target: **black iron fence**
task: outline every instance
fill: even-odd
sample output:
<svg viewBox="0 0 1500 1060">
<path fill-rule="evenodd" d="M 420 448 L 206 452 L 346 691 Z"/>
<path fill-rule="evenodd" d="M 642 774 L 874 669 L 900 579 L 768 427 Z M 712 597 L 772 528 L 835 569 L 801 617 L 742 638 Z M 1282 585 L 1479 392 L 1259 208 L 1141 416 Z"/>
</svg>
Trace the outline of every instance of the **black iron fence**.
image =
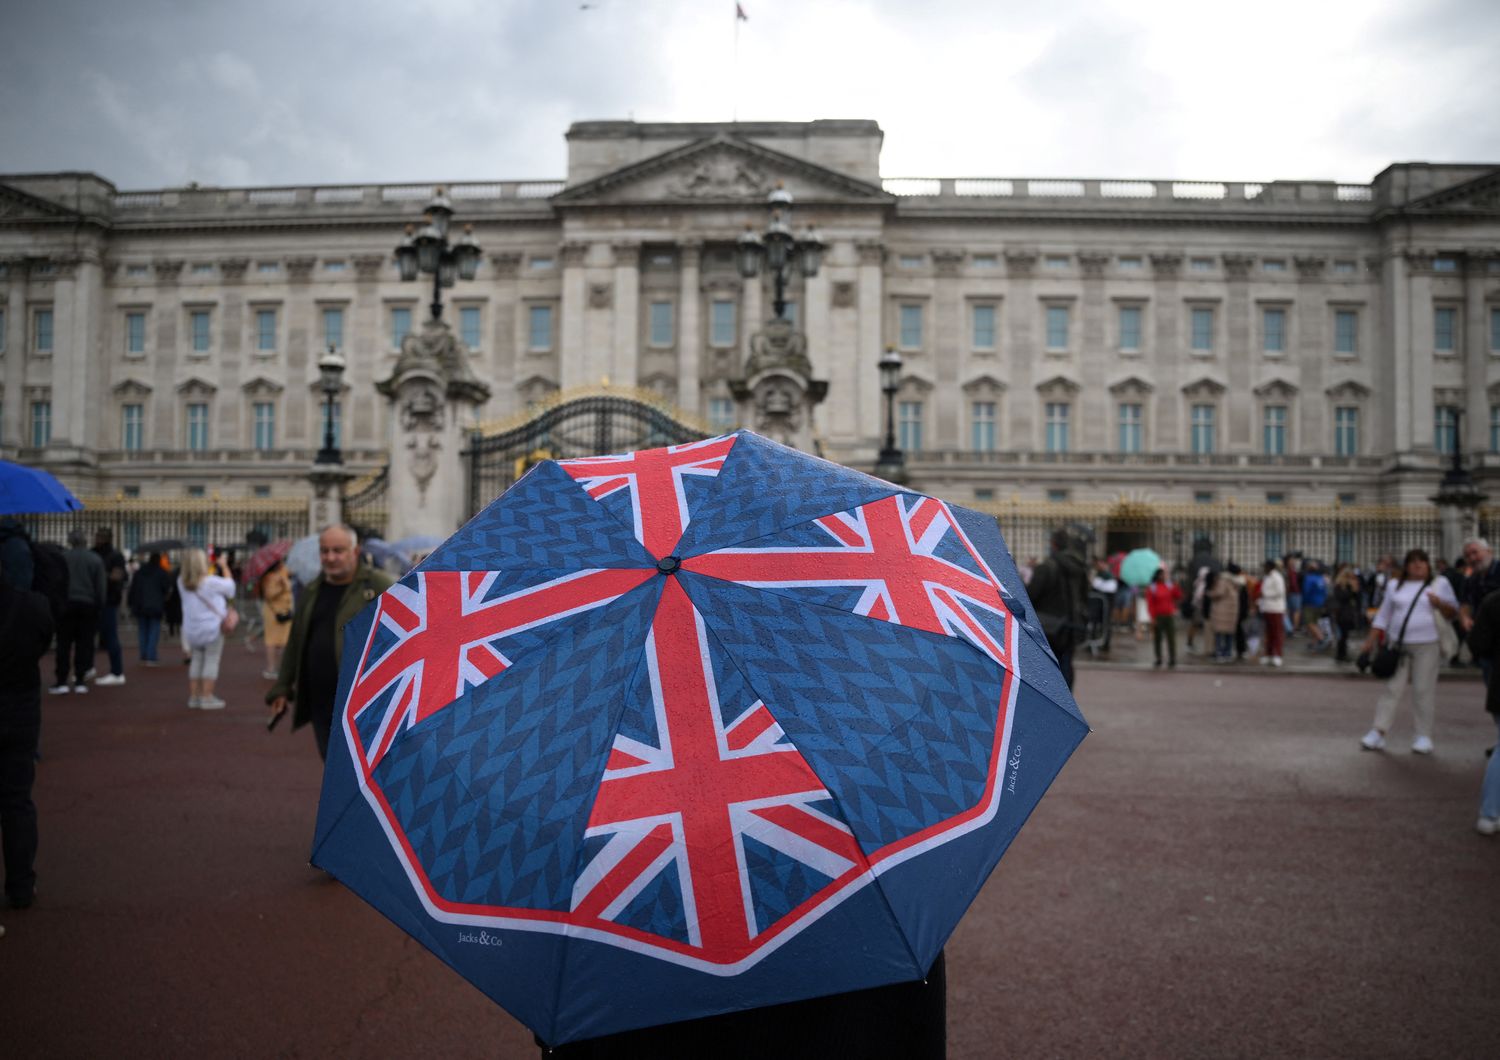
<svg viewBox="0 0 1500 1060">
<path fill-rule="evenodd" d="M 300 537 L 308 533 L 308 502 L 298 498 L 191 498 L 167 500 L 160 498 L 82 498 L 85 508 L 79 512 L 20 517 L 35 540 L 65 543 L 68 533 L 75 528 L 87 532 L 91 545 L 94 533 L 101 528 L 111 529 L 116 546 L 129 553 L 157 546 L 244 549 L 258 541 Z"/>
</svg>

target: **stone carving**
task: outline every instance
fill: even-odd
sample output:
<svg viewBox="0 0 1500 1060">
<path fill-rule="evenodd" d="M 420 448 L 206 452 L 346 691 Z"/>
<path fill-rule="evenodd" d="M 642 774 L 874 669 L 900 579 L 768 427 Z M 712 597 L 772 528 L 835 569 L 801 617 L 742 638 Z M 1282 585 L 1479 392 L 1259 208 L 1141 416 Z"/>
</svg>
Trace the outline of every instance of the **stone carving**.
<svg viewBox="0 0 1500 1060">
<path fill-rule="evenodd" d="M 294 283 L 304 283 L 309 280 L 316 264 L 316 258 L 310 257 L 287 258 L 285 264 L 289 278 Z"/>
<path fill-rule="evenodd" d="M 752 336 L 750 343 L 751 354 L 745 368 L 747 376 L 753 376 L 773 368 L 787 368 L 810 379 L 812 372 L 811 365 L 806 354 L 806 340 L 803 334 L 795 330 L 788 321 L 778 318 L 767 322 L 763 330 Z"/>
<path fill-rule="evenodd" d="M 1151 254 L 1150 259 L 1155 276 L 1162 278 L 1174 278 L 1178 276 L 1181 269 L 1183 258 L 1182 254 L 1163 253 L 1159 254 Z"/>
<path fill-rule="evenodd" d="M 1013 277 L 1020 278 L 1032 277 L 1038 257 L 1037 251 L 1022 249 L 1006 250 L 1004 254 L 1006 260 L 1008 274 Z"/>
<path fill-rule="evenodd" d="M 877 242 L 861 242 L 856 244 L 856 248 L 860 265 L 865 266 L 873 265 L 878 266 L 884 264 L 886 253 L 884 245 Z"/>
<path fill-rule="evenodd" d="M 490 254 L 490 262 L 497 278 L 507 279 L 516 277 L 523 256 L 522 252 L 502 252 Z"/>
<path fill-rule="evenodd" d="M 379 279 L 381 272 L 391 259 L 389 255 L 356 255 L 352 259 L 356 272 L 357 282 L 369 282 Z"/>
<path fill-rule="evenodd" d="M 440 380 L 449 399 L 463 399 L 479 404 L 487 400 L 491 389 L 475 375 L 469 364 L 467 353 L 445 322 L 429 319 L 424 324 L 420 332 L 409 333 L 403 340 L 400 353 L 390 376 L 376 385 L 386 397 L 395 398 L 401 378 L 412 373 L 422 373 Z"/>
<path fill-rule="evenodd" d="M 1230 280 L 1244 280 L 1248 278 L 1255 263 L 1255 256 L 1246 254 L 1226 253 L 1222 257 L 1226 275 Z"/>
<path fill-rule="evenodd" d="M 221 259 L 217 264 L 222 281 L 227 284 L 235 284 L 242 281 L 250 261 L 246 258 L 236 258 L 234 259 Z"/>
<path fill-rule="evenodd" d="M 756 390 L 752 398 L 756 415 L 755 422 L 757 432 L 784 445 L 794 446 L 802 425 L 801 396 L 790 382 L 781 377 L 774 377 Z"/>
<path fill-rule="evenodd" d="M 1093 278 L 1102 277 L 1113 256 L 1108 253 L 1100 251 L 1080 252 L 1078 258 L 1083 274 L 1087 277 Z"/>
<path fill-rule="evenodd" d="M 1320 276 L 1326 267 L 1328 258 L 1321 256 L 1294 256 L 1294 264 L 1301 277 L 1311 279 Z"/>
<path fill-rule="evenodd" d="M 965 259 L 964 251 L 947 248 L 933 248 L 931 252 L 937 275 L 942 276 L 957 276 Z"/>
<path fill-rule="evenodd" d="M 670 189 L 673 194 L 689 198 L 745 198 L 763 195 L 769 184 L 765 174 L 749 162 L 726 151 L 720 151 L 701 161 L 679 179 Z"/>
<path fill-rule="evenodd" d="M 857 305 L 857 289 L 855 284 L 851 282 L 840 281 L 832 284 L 831 291 L 831 297 L 832 305 L 836 308 L 851 308 Z"/>
<path fill-rule="evenodd" d="M 565 268 L 585 265 L 589 250 L 589 244 L 578 242 L 571 242 L 562 245 L 560 249 L 560 257 L 561 263 Z"/>
<path fill-rule="evenodd" d="M 403 431 L 432 430 L 440 430 L 444 425 L 444 396 L 434 385 L 422 385 L 412 389 L 401 407 L 401 422 Z"/>
<path fill-rule="evenodd" d="M 152 263 L 157 282 L 164 285 L 175 284 L 184 266 L 184 261 L 180 259 L 156 259 Z"/>
<path fill-rule="evenodd" d="M 826 396 L 828 382 L 813 379 L 805 336 L 785 320 L 774 318 L 750 338 L 750 355 L 739 378 L 728 380 L 730 389 L 744 411 L 743 422 L 753 423 L 757 431 L 788 446 L 808 449 L 812 439 L 812 408 Z"/>
<path fill-rule="evenodd" d="M 609 308 L 612 302 L 612 285 L 608 283 L 596 283 L 589 284 L 588 303 L 590 308 L 599 309 Z"/>
</svg>

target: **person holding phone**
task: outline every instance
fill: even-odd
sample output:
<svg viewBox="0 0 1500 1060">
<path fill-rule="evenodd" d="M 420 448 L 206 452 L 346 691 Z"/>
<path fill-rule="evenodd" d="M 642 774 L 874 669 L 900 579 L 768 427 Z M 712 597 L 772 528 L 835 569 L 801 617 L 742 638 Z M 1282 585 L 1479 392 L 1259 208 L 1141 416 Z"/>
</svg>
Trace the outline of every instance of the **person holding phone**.
<svg viewBox="0 0 1500 1060">
<path fill-rule="evenodd" d="M 211 568 L 207 554 L 201 549 L 189 549 L 184 557 L 178 588 L 182 600 L 184 644 L 189 651 L 189 709 L 221 710 L 228 704 L 214 694 L 225 637 L 225 630 L 236 589 L 223 558 L 219 557 Z"/>
</svg>

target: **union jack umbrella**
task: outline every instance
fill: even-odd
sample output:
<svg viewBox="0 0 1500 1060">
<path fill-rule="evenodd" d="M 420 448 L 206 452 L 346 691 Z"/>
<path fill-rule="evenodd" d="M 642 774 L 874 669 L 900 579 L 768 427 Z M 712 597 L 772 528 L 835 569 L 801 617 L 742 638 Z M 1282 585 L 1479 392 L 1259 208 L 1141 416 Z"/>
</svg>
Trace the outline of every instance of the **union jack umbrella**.
<svg viewBox="0 0 1500 1060">
<path fill-rule="evenodd" d="M 539 464 L 350 624 L 312 857 L 551 1044 L 685 1019 L 922 978 L 1015 834 L 1087 730 L 1042 636 L 994 519 L 806 455 L 746 432 L 663 449 Z"/>
</svg>

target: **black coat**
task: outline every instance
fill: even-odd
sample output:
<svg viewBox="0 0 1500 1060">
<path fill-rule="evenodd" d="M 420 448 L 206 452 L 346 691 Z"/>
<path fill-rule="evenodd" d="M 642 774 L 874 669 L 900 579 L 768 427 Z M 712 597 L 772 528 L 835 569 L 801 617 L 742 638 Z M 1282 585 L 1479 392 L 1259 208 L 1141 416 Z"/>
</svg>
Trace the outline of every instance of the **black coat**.
<svg viewBox="0 0 1500 1060">
<path fill-rule="evenodd" d="M 1485 596 L 1475 615 L 1474 624 L 1469 634 L 1467 642 L 1475 660 L 1488 659 L 1493 664 L 1500 663 L 1500 590 Z M 1500 675 L 1494 675 L 1490 680 L 1486 694 L 1485 707 L 1489 713 L 1500 716 Z"/>
<path fill-rule="evenodd" d="M 161 618 L 165 613 L 168 598 L 174 587 L 174 582 L 170 574 L 158 566 L 148 564 L 140 568 L 131 580 L 128 595 L 128 603 L 131 613 L 138 618 Z"/>
<path fill-rule="evenodd" d="M 49 647 L 54 631 L 51 609 L 45 595 L 29 590 L 19 590 L 0 579 L 0 708 L 8 712 L 30 706 L 39 706 L 37 698 L 41 684 L 39 660 Z"/>
</svg>

